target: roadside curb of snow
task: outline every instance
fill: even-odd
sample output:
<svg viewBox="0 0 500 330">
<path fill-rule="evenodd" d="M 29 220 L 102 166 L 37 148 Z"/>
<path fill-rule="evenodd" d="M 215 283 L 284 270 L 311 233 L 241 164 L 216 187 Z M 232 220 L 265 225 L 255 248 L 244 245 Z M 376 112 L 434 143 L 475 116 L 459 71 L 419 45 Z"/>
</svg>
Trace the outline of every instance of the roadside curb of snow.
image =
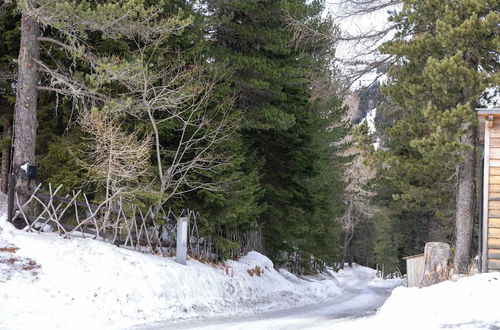
<svg viewBox="0 0 500 330">
<path fill-rule="evenodd" d="M 231 278 L 224 274 L 224 270 L 190 259 L 186 266 L 175 263 L 173 259 L 139 253 L 90 239 L 75 238 L 65 239 L 51 233 L 37 234 L 18 231 L 2 217 L 0 221 L 0 241 L 19 247 L 15 256 L 32 259 L 40 266 L 35 277 L 23 272 L 16 272 L 6 280 L 0 282 L 0 329 L 27 329 L 36 325 L 37 329 L 107 329 L 124 328 L 147 322 L 162 321 L 181 318 L 224 316 L 290 308 L 328 300 L 342 293 L 338 279 L 326 275 L 302 279 L 284 270 L 276 271 L 268 258 L 256 252 L 251 252 L 238 261 L 227 261 L 226 265 L 231 266 L 235 275 Z M 263 270 L 262 274 L 251 276 L 247 270 L 259 267 Z"/>
</svg>

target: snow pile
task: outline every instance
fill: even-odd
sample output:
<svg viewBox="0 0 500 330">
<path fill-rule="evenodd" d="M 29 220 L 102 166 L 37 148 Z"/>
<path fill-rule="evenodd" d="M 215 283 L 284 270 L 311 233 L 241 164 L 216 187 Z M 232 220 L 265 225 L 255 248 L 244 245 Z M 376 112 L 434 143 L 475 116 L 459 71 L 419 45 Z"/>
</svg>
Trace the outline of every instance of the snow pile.
<svg viewBox="0 0 500 330">
<path fill-rule="evenodd" d="M 462 278 L 455 282 L 447 281 L 427 288 L 409 288 L 401 287 L 395 289 L 390 297 L 375 316 L 369 318 L 343 323 L 335 329 L 416 329 L 440 329 L 444 328 L 463 329 L 500 329 L 500 273 L 488 273 Z"/>
<path fill-rule="evenodd" d="M 276 271 L 268 258 L 253 251 L 238 261 L 228 261 L 225 265 L 233 267 L 234 277 L 225 275 L 225 269 L 189 259 L 186 266 L 175 263 L 173 259 L 138 253 L 95 240 L 78 238 L 63 239 L 53 234 L 45 233 L 40 235 L 18 231 L 2 217 L 0 221 L 0 305 L 0 329 L 29 329 L 35 326 L 40 329 L 122 329 L 138 324 L 178 318 L 221 316 L 287 308 L 325 301 L 343 293 L 339 282 L 353 280 L 348 277 L 356 272 L 345 272 L 340 274 L 340 281 L 329 275 L 299 278 L 284 270 Z"/>
<path fill-rule="evenodd" d="M 361 120 L 360 125 L 366 122 L 368 129 L 369 133 L 373 135 L 375 135 L 377 131 L 376 132 L 375 119 L 376 121 L 377 108 L 373 108 L 367 112 L 366 116 Z M 379 150 L 378 149 L 380 145 L 380 138 L 376 136 L 376 140 L 373 144 L 375 150 Z"/>
</svg>

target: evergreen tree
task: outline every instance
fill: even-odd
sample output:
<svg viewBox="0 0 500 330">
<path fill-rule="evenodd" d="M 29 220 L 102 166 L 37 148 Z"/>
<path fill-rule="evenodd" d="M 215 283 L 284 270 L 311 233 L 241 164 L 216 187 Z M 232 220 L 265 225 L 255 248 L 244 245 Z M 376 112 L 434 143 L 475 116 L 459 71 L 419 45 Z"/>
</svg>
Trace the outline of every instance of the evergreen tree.
<svg viewBox="0 0 500 330">
<path fill-rule="evenodd" d="M 244 146 L 245 168 L 257 174 L 261 191 L 258 200 L 261 211 L 258 220 L 264 231 L 266 248 L 270 256 L 279 264 L 297 258 L 303 261 L 301 267 L 308 266 L 312 253 L 331 261 L 338 250 L 338 232 L 335 228 L 334 220 L 340 209 L 339 203 L 343 188 L 340 178 L 342 171 L 341 161 L 332 145 L 346 134 L 346 128 L 340 124 L 343 111 L 340 101 L 331 95 L 321 102 L 311 102 L 314 76 L 318 70 L 325 70 L 325 76 L 330 75 L 324 50 L 331 52 L 331 47 L 310 38 L 293 48 L 294 32 L 287 20 L 290 16 L 309 25 L 314 30 L 329 34 L 333 32 L 331 23 L 321 18 L 321 3 L 316 1 L 308 4 L 304 1 L 277 1 L 208 1 L 209 11 L 213 12 L 213 33 L 209 36 L 213 41 L 213 57 L 217 63 L 225 63 L 232 74 L 230 78 L 232 86 L 238 93 L 235 104 L 243 113 L 242 141 Z M 327 78 L 325 89 L 332 88 Z"/>
<path fill-rule="evenodd" d="M 379 178 L 379 192 L 387 191 L 385 199 L 393 210 L 397 210 L 398 218 L 418 230 L 412 234 L 424 239 L 451 241 L 450 221 L 455 216 L 455 267 L 458 272 L 465 271 L 470 257 L 475 201 L 475 132 L 477 128 L 474 110 L 484 88 L 498 83 L 498 44 L 497 23 L 499 19 L 499 3 L 494 1 L 410 1 L 403 1 L 402 10 L 392 18 L 399 28 L 395 39 L 381 46 L 382 51 L 396 56 L 399 60 L 389 71 L 389 79 L 384 91 L 388 101 L 383 108 L 385 118 L 392 118 L 393 122 L 385 125 L 386 143 L 384 150 L 379 153 L 380 174 Z"/>
</svg>

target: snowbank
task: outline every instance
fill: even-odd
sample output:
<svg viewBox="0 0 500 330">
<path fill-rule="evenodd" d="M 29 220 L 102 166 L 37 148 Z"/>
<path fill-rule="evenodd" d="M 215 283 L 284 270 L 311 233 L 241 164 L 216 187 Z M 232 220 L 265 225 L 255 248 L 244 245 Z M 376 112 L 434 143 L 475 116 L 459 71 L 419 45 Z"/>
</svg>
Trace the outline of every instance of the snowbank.
<svg viewBox="0 0 500 330">
<path fill-rule="evenodd" d="M 339 280 L 329 275 L 301 278 L 283 270 L 277 272 L 268 258 L 253 251 L 238 261 L 228 261 L 227 265 L 233 268 L 235 277 L 229 278 L 222 267 L 216 267 L 189 259 L 186 266 L 175 263 L 171 258 L 142 254 L 113 246 L 103 242 L 79 238 L 63 239 L 53 234 L 36 234 L 17 231 L 2 217 L 0 221 L 0 329 L 123 329 L 137 324 L 179 318 L 220 316 L 286 308 L 325 301 L 342 293 L 340 282 L 362 280 L 358 277 L 349 278 L 349 272 L 339 273 Z M 374 273 L 365 274 L 373 278 Z"/>
<path fill-rule="evenodd" d="M 448 328 L 459 329 L 500 329 L 500 273 L 488 273 L 462 278 L 455 282 L 448 281 L 426 288 L 410 288 L 400 287 L 395 289 L 390 297 L 375 316 L 368 318 L 340 324 L 336 329 L 424 329 L 428 330 Z"/>
</svg>

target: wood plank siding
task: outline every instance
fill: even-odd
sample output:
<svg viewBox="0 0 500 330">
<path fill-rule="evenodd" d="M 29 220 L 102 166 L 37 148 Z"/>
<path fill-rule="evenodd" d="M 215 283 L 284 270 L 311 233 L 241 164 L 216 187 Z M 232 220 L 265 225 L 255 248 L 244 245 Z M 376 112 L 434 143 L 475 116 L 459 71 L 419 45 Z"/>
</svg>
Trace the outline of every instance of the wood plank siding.
<svg viewBox="0 0 500 330">
<path fill-rule="evenodd" d="M 480 123 L 482 125 L 480 133 L 484 135 L 484 169 L 483 178 L 484 182 L 483 187 L 483 222 L 484 226 L 483 235 L 483 262 L 485 266 L 482 271 L 496 271 L 500 270 L 500 117 L 492 116 L 482 116 Z"/>
<path fill-rule="evenodd" d="M 481 234 L 482 238 L 480 243 L 482 252 L 481 257 L 481 272 L 487 272 L 500 271 L 500 108 L 488 109 L 481 108 L 476 110 L 479 122 L 479 140 L 484 143 L 483 189 L 482 218 L 481 220 L 482 228 Z"/>
</svg>

